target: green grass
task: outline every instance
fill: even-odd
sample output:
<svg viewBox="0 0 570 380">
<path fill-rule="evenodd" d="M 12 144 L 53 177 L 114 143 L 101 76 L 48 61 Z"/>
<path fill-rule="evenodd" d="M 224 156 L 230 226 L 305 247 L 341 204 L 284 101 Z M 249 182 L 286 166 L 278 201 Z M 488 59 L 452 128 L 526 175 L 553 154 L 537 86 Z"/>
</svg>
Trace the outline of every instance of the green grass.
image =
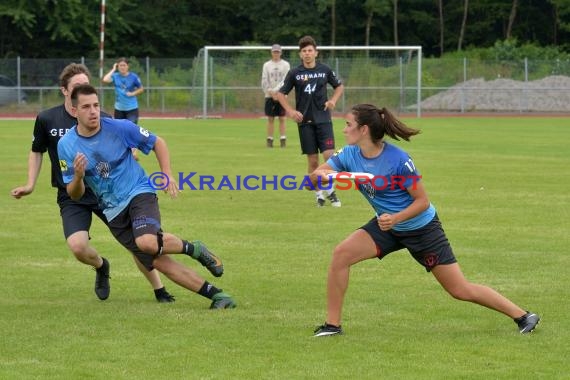
<svg viewBox="0 0 570 380">
<path fill-rule="evenodd" d="M 521 336 L 509 318 L 481 307 L 453 300 L 404 250 L 380 262 L 372 260 L 354 266 L 344 308 L 345 337 L 314 340 L 311 329 L 324 321 L 326 273 L 332 248 L 372 215 L 368 205 L 355 191 L 341 191 L 342 209 L 315 208 L 312 194 L 305 191 L 184 191 L 176 201 L 159 194 L 164 229 L 187 239 L 201 239 L 224 260 L 226 274 L 217 280 L 190 258 L 178 258 L 235 297 L 240 306 L 236 310 L 210 311 L 208 301 L 162 278 L 177 300 L 175 304 L 157 304 L 148 283 L 136 269 L 129 254 L 117 244 L 98 219 L 91 230 L 92 245 L 112 262 L 112 296 L 105 302 L 98 301 L 93 292 L 94 271 L 75 260 L 65 245 L 54 190 L 49 187 L 49 161 L 44 156 L 44 167 L 34 194 L 17 202 L 8 195 L 11 188 L 25 182 L 33 121 L 0 121 L 4 141 L 1 160 L 0 235 L 0 379 L 506 379 L 568 379 L 570 253 L 568 247 L 570 208 L 570 127 L 568 118 L 431 118 L 406 120 L 424 131 L 410 143 L 401 143 L 413 156 L 467 278 L 494 287 L 520 305 L 542 314 L 543 322 L 531 336 Z M 246 120 L 143 120 L 141 124 L 164 137 L 170 146 L 174 170 L 212 175 L 304 175 L 307 160 L 300 154 L 296 128 L 290 121 L 288 149 L 265 149 L 263 119 Z M 158 169 L 153 155 L 140 160 L 149 173 Z M 340 146 L 343 140 L 340 120 L 335 125 Z"/>
</svg>

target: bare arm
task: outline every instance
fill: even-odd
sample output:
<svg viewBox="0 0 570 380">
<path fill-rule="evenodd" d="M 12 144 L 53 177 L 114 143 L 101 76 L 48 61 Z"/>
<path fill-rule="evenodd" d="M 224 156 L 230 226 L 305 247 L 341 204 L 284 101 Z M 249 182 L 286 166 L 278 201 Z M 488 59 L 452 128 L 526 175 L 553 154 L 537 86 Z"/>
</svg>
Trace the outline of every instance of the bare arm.
<svg viewBox="0 0 570 380">
<path fill-rule="evenodd" d="M 41 170 L 43 155 L 42 153 L 30 151 L 28 159 L 28 177 L 26 185 L 17 187 L 11 190 L 11 194 L 14 198 L 19 199 L 23 196 L 29 195 L 34 191 L 38 176 Z"/>
<path fill-rule="evenodd" d="M 112 69 L 107 73 L 103 76 L 102 81 L 106 83 L 111 83 L 113 82 L 112 78 L 112 74 L 116 71 L 117 67 L 117 65 L 118 64 L 114 63 Z"/>
<path fill-rule="evenodd" d="M 291 118 L 298 123 L 302 122 L 303 118 L 303 117 L 302 113 L 298 111 L 291 107 L 287 99 L 286 95 L 280 92 L 276 92 L 276 100 L 280 103 L 282 107 L 285 111 L 287 116 Z"/>
<path fill-rule="evenodd" d="M 381 230 L 386 231 L 392 229 L 394 225 L 412 218 L 416 216 L 428 208 L 430 204 L 426 191 L 421 182 L 416 182 L 410 187 L 407 190 L 414 200 L 408 207 L 394 214 L 383 214 L 379 216 L 378 223 Z"/>
<path fill-rule="evenodd" d="M 137 96 L 143 92 L 144 92 L 144 88 L 141 84 L 141 87 L 138 88 L 131 92 L 127 92 L 126 95 L 129 96 Z"/>
<path fill-rule="evenodd" d="M 67 184 L 66 188 L 67 192 L 71 199 L 78 201 L 83 195 L 85 191 L 85 186 L 83 181 L 85 174 L 85 170 L 87 162 L 85 155 L 81 153 L 77 153 L 73 163 L 74 167 L 74 176 L 72 181 Z"/>
<path fill-rule="evenodd" d="M 338 100 L 341 96 L 344 91 L 344 84 L 343 86 L 342 84 L 335 88 L 335 89 L 331 98 L 325 102 L 325 110 L 334 110 L 335 107 Z"/>
<path fill-rule="evenodd" d="M 334 171 L 330 165 L 326 163 L 323 163 L 312 172 L 309 177 L 312 184 L 315 189 L 320 185 L 325 185 L 329 183 L 329 178 L 328 174 Z M 310 190 L 315 190 L 313 189 L 307 189 Z M 320 176 L 320 181 L 319 179 Z"/>
<path fill-rule="evenodd" d="M 179 191 L 177 184 L 172 174 L 170 160 L 170 156 L 168 148 L 166 142 L 162 138 L 157 136 L 157 139 L 153 148 L 160 168 L 162 173 L 166 174 L 168 176 L 169 180 L 167 188 L 165 190 L 172 198 L 176 197 Z"/>
</svg>

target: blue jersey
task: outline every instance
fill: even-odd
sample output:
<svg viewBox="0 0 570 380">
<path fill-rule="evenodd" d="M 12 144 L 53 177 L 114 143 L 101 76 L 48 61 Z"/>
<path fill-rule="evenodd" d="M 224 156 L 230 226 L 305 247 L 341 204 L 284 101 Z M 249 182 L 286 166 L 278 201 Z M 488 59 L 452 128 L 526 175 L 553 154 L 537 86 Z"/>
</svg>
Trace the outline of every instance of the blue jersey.
<svg viewBox="0 0 570 380">
<path fill-rule="evenodd" d="M 118 72 L 114 72 L 112 75 L 112 79 L 115 87 L 115 92 L 116 96 L 114 109 L 121 111 L 130 111 L 138 108 L 137 96 L 127 96 L 126 93 L 135 91 L 137 89 L 143 87 L 139 77 L 135 73 L 129 72 L 125 77 Z"/>
<path fill-rule="evenodd" d="M 346 146 L 337 151 L 327 162 L 335 171 L 360 172 L 372 173 L 375 177 L 369 181 L 362 180 L 358 185 L 359 190 L 372 206 L 378 216 L 385 213 L 394 214 L 406 208 L 413 202 L 413 198 L 406 189 L 414 186 L 421 178 L 410 156 L 400 148 L 387 142 L 379 156 L 372 158 L 367 158 L 363 156 L 358 146 Z M 436 211 L 431 202 L 428 208 L 414 217 L 394 226 L 395 231 L 409 231 L 423 227 L 433 219 Z"/>
<path fill-rule="evenodd" d="M 143 193 L 156 193 L 148 181 L 147 175 L 132 154 L 131 148 L 137 148 L 147 155 L 153 147 L 156 141 L 156 136 L 128 120 L 121 120 L 109 118 L 101 118 L 101 128 L 94 136 L 86 137 L 78 135 L 76 125 L 61 138 L 58 144 L 58 155 L 64 183 L 69 184 L 74 177 L 73 162 L 77 153 L 83 153 L 87 159 L 87 163 L 84 181 L 95 193 L 99 200 L 100 207 L 109 221 L 113 219 L 124 209 L 136 195 Z"/>
</svg>

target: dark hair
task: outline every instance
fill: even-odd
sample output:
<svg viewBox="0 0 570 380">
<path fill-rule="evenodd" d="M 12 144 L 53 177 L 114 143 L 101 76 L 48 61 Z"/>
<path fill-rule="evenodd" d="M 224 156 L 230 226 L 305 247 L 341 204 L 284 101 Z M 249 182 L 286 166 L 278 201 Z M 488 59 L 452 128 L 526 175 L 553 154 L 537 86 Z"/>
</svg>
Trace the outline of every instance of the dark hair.
<svg viewBox="0 0 570 380">
<path fill-rule="evenodd" d="M 96 89 L 96 88 L 89 84 L 82 84 L 75 87 L 74 88 L 71 93 L 71 101 L 73 106 L 76 107 L 78 103 L 78 99 L 79 95 L 89 95 L 93 94 L 97 95 L 98 93 Z"/>
<path fill-rule="evenodd" d="M 303 36 L 299 41 L 299 50 L 301 50 L 307 46 L 308 46 L 312 45 L 316 50 L 317 48 L 317 46 L 315 41 L 313 37 L 309 36 Z"/>
<path fill-rule="evenodd" d="M 60 87 L 63 87 L 67 89 L 70 79 L 74 76 L 80 74 L 85 74 L 90 79 L 91 75 L 88 68 L 83 64 L 71 63 L 64 68 L 61 73 L 59 77 L 59 83 Z"/>
<path fill-rule="evenodd" d="M 129 64 L 129 62 L 127 58 L 125 57 L 121 57 L 119 58 L 118 58 L 116 62 L 117 64 L 121 62 L 126 62 L 124 63 Z"/>
<path fill-rule="evenodd" d="M 419 134 L 420 130 L 411 128 L 409 127 L 399 120 L 390 112 L 385 108 L 380 109 L 373 105 L 369 104 L 357 104 L 352 107 L 351 112 L 359 126 L 366 125 L 369 127 L 371 138 L 373 143 L 376 143 L 380 141 L 387 135 L 396 140 L 405 139 L 403 140 L 409 141 L 410 137 Z"/>
</svg>

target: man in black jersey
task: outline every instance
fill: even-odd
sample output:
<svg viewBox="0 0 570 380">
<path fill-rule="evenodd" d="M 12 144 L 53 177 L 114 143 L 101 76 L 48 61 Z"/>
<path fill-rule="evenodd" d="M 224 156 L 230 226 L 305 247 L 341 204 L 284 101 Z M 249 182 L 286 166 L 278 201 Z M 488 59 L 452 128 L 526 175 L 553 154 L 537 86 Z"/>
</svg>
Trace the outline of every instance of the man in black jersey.
<svg viewBox="0 0 570 380">
<path fill-rule="evenodd" d="M 301 145 L 302 153 L 307 155 L 308 165 L 308 174 L 312 173 L 319 166 L 319 150 L 325 162 L 334 152 L 334 136 L 331 113 L 344 90 L 344 86 L 330 67 L 322 63 L 316 61 L 318 54 L 315 40 L 310 36 L 300 38 L 299 45 L 300 56 L 302 63 L 298 66 L 291 69 L 285 78 L 277 96 L 280 103 L 286 111 L 287 115 L 297 122 Z M 317 206 L 321 207 L 325 205 L 325 195 L 334 207 L 340 207 L 341 203 L 332 186 L 329 190 L 316 190 Z M 296 105 L 296 111 L 288 104 L 286 96 L 293 88 L 295 89 Z M 327 84 L 331 85 L 334 90 L 332 97 L 327 100 Z"/>
<path fill-rule="evenodd" d="M 89 84 L 90 72 L 86 66 L 81 64 L 71 63 L 62 70 L 59 79 L 60 88 L 65 100 L 63 104 L 41 112 L 37 116 L 34 127 L 32 147 L 28 159 L 28 179 L 26 185 L 17 187 L 11 191 L 11 195 L 17 199 L 32 193 L 34 189 L 41 169 L 43 155 L 47 150 L 51 163 L 51 176 L 52 186 L 58 189 L 57 202 L 60 208 L 65 238 L 71 251 L 79 261 L 96 269 L 95 293 L 99 299 L 104 300 L 108 298 L 110 291 L 109 277 L 110 269 L 109 262 L 99 254 L 89 243 L 89 230 L 94 212 L 106 225 L 106 219 L 99 207 L 95 194 L 87 188 L 84 196 L 77 202 L 72 200 L 68 195 L 63 181 L 57 154 L 57 143 L 64 134 L 78 122 L 71 114 L 71 103 L 70 96 L 73 88 L 80 84 Z M 158 302 L 173 302 L 175 298 L 166 291 L 156 270 L 149 271 L 134 257 L 135 262 L 140 270 L 151 284 Z"/>
</svg>

